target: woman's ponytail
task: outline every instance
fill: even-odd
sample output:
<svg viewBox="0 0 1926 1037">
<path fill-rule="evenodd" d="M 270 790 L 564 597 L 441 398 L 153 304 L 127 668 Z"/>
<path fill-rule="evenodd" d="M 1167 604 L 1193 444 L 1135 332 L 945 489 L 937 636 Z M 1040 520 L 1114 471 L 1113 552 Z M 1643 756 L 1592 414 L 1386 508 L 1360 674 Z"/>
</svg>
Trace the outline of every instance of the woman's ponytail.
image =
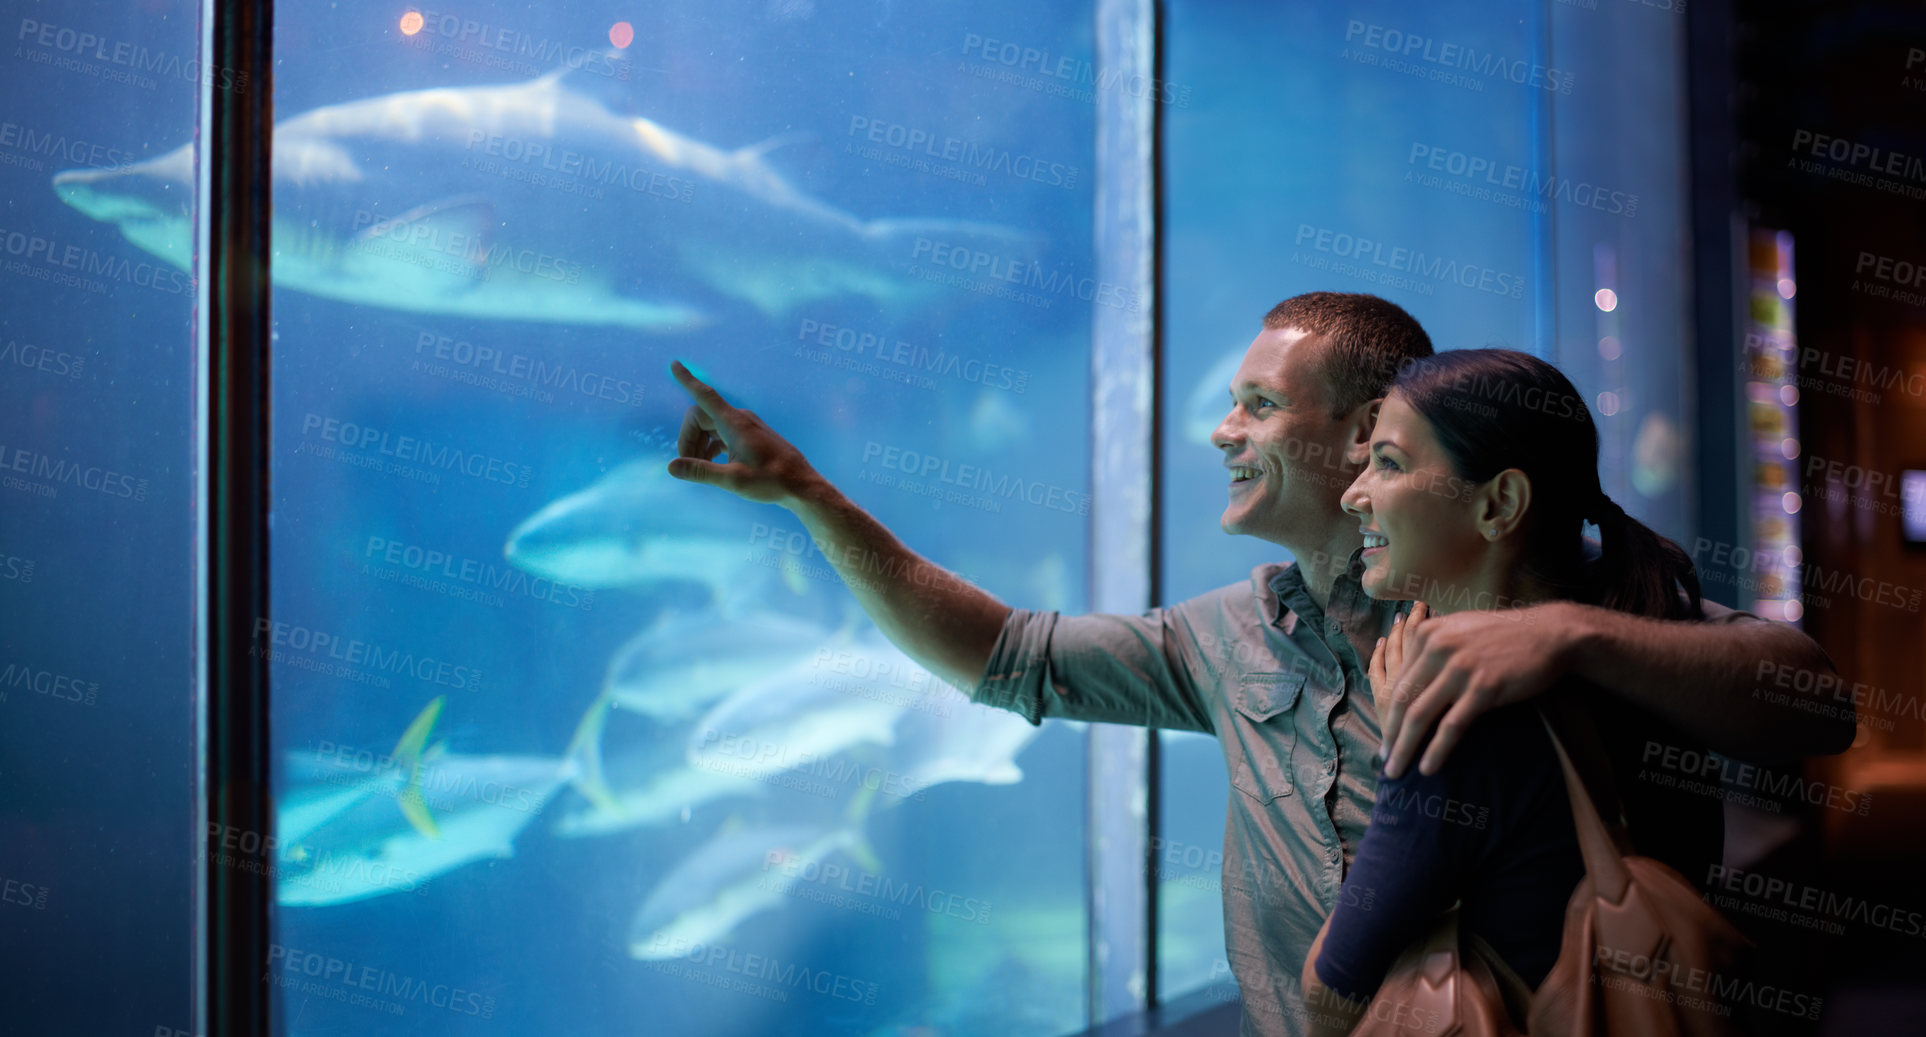
<svg viewBox="0 0 1926 1037">
<path fill-rule="evenodd" d="M 1602 491 L 1585 516 L 1600 528 L 1601 553 L 1594 566 L 1593 590 L 1598 606 L 1656 618 L 1686 618 L 1700 615 L 1701 589 L 1692 561 L 1680 546 L 1631 517 Z M 1679 590 L 1683 586 L 1687 601 L 1681 601 Z"/>
<path fill-rule="evenodd" d="M 1602 490 L 1597 471 L 1599 441 L 1588 406 L 1570 381 L 1550 363 L 1526 353 L 1499 349 L 1446 350 L 1402 369 L 1391 389 L 1428 422 L 1458 477 L 1476 486 L 1513 467 L 1530 478 L 1533 494 L 1520 565 L 1524 574 L 1553 595 L 1656 618 L 1697 618 L 1702 594 L 1690 556 L 1676 544 L 1629 516 Z M 1600 528 L 1600 556 L 1590 561 L 1583 531 L 1588 520 Z"/>
</svg>

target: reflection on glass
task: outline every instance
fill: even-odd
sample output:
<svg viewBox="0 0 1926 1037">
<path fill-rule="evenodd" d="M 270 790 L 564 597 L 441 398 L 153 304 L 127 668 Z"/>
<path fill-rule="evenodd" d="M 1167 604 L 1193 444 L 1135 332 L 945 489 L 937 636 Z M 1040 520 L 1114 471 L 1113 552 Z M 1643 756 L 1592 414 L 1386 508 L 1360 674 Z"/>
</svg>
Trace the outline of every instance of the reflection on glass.
<svg viewBox="0 0 1926 1037">
<path fill-rule="evenodd" d="M 275 679 L 277 920 L 267 973 L 284 1033 L 558 1032 L 1061 1033 L 1087 1023 L 1081 738 L 974 705 L 882 638 L 790 513 L 666 476 L 686 398 L 665 371 L 675 357 L 799 443 L 816 466 L 921 552 L 1018 605 L 1077 611 L 1085 584 L 1090 308 L 1141 304 L 1091 276 L 1093 61 L 1088 5 L 1039 12 L 1011 2 L 948 12 L 755 0 L 609 17 L 482 3 L 456 9 L 291 5 L 278 11 L 274 189 L 273 614 L 255 633 Z M 191 136 L 105 124 L 130 159 L 61 179 L 62 225 L 160 271 L 191 267 Z"/>
<path fill-rule="evenodd" d="M 195 379 L 194 270 L 188 254 L 158 261 L 68 204 L 64 185 L 127 165 L 197 133 L 198 42 L 194 7 L 178 3 L 82 4 L 10 6 L 0 69 L 0 416 L 0 933 L 0 966 L 8 997 L 0 1030 L 24 1033 L 184 1033 L 192 1026 L 197 868 L 259 866 L 263 832 L 214 833 L 223 856 L 206 860 L 207 833 L 197 830 L 194 752 Z M 155 216 L 188 224 L 195 200 L 190 192 L 152 201 Z"/>
<path fill-rule="evenodd" d="M 1282 299 L 1307 291 L 1369 292 L 1394 301 L 1423 323 L 1438 349 L 1502 345 L 1553 359 L 1597 406 L 1606 488 L 1630 510 L 1683 543 L 1689 446 L 1681 429 L 1686 283 L 1677 230 L 1683 204 L 1681 19 L 1647 8 L 1541 2 L 1420 4 L 1373 1 L 1346 5 L 1179 3 L 1171 5 L 1166 30 L 1169 80 L 1189 88 L 1190 103 L 1165 111 L 1166 373 L 1163 587 L 1170 603 L 1243 579 L 1254 565 L 1281 560 L 1282 548 L 1247 538 L 1225 538 L 1217 528 L 1224 477 L 1209 436 L 1229 409 L 1228 383 L 1267 309 Z M 1190 736 L 1166 734 L 1159 926 L 1160 992 L 1170 998 L 1203 985 L 1225 999 L 1237 996 L 1224 956 L 1219 898 L 1196 898 L 1185 886 L 1218 881 L 1209 832 L 1224 800 L 1224 767 Z"/>
</svg>

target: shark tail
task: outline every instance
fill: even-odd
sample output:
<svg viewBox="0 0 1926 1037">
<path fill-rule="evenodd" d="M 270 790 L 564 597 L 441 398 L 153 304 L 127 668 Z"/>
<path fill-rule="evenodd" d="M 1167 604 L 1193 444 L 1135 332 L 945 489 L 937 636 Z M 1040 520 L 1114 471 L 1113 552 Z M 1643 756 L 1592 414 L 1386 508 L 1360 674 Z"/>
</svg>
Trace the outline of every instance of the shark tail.
<svg viewBox="0 0 1926 1037">
<path fill-rule="evenodd" d="M 419 774 L 424 747 L 445 703 L 445 696 L 438 696 L 413 720 L 398 742 L 393 755 L 398 764 L 407 768 L 407 784 L 398 797 L 398 804 L 403 814 L 416 830 L 431 838 L 440 839 L 440 832 L 422 795 Z"/>
<path fill-rule="evenodd" d="M 865 821 L 876 794 L 876 789 L 864 785 L 857 791 L 845 813 L 845 819 L 849 827 L 850 835 L 844 850 L 850 857 L 871 874 L 881 874 L 882 863 L 867 840 Z"/>
<path fill-rule="evenodd" d="M 602 741 L 608 715 L 613 705 L 613 698 L 605 691 L 589 705 L 579 723 L 565 755 L 574 766 L 571 780 L 578 791 L 599 809 L 619 813 L 624 810 L 607 785 L 602 763 Z"/>
</svg>

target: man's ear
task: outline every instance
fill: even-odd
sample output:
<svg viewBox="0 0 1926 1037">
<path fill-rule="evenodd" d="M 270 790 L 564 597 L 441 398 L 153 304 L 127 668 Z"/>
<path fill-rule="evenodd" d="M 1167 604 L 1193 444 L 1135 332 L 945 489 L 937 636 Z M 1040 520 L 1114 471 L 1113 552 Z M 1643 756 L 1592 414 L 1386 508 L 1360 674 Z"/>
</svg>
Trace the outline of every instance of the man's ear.
<svg viewBox="0 0 1926 1037">
<path fill-rule="evenodd" d="M 1383 399 L 1375 399 L 1361 405 L 1353 411 L 1350 421 L 1349 438 L 1346 445 L 1346 461 L 1351 464 L 1362 465 L 1368 460 L 1370 443 Z"/>
</svg>

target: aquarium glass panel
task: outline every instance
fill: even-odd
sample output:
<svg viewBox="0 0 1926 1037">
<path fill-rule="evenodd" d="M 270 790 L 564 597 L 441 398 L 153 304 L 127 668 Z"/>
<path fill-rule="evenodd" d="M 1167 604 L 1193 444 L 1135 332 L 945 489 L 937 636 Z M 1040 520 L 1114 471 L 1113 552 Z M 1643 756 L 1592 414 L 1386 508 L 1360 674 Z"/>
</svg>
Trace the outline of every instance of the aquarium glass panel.
<svg viewBox="0 0 1926 1037">
<path fill-rule="evenodd" d="M 5 1030 L 24 1033 L 188 1033 L 193 1025 L 195 871 L 206 834 L 196 828 L 194 744 L 195 497 L 195 266 L 187 235 L 195 214 L 185 143 L 196 138 L 200 68 L 196 7 L 175 2 L 10 6 L 0 64 L 0 497 L 0 975 L 6 976 Z M 132 241 L 109 223 L 118 178 L 169 153 L 182 161 L 180 187 L 122 196 Z M 236 833 L 232 863 L 260 868 L 263 833 Z"/>
<path fill-rule="evenodd" d="M 939 11 L 887 1 L 734 0 L 670 5 L 282 5 L 278 11 L 274 190 L 273 623 L 259 638 L 273 662 L 277 787 L 276 1015 L 283 1033 L 1058 1034 L 1087 1025 L 1084 732 L 974 705 L 891 645 L 835 570 L 842 563 L 874 586 L 901 576 L 858 552 L 825 551 L 791 511 L 667 474 L 690 397 L 669 372 L 674 359 L 803 451 L 811 465 L 916 551 L 1018 607 L 1082 611 L 1087 583 L 1092 308 L 1141 304 L 1094 280 L 1092 8 L 1003 2 Z"/>
<path fill-rule="evenodd" d="M 1284 547 L 1249 537 L 1226 538 L 1218 524 L 1226 479 L 1211 433 L 1229 410 L 1228 382 L 1268 310 L 1282 299 L 1308 291 L 1370 292 L 1401 305 L 1423 324 L 1438 349 L 1494 346 L 1528 351 L 1559 364 L 1591 404 L 1602 438 L 1601 477 L 1617 501 L 1674 537 L 1686 537 L 1683 371 L 1688 362 L 1681 64 L 1682 19 L 1667 4 L 1362 2 L 1340 5 L 1179 2 L 1169 6 L 1164 44 L 1176 101 L 1164 110 L 1165 248 L 1164 366 L 1163 587 L 1170 602 L 1249 578 L 1253 566 L 1290 560 Z M 1158 835 L 1160 993 L 1169 998 L 1204 986 L 1228 999 L 1237 995 L 1224 954 L 1219 855 L 1227 783 L 1221 753 L 1198 736 L 1164 734 L 1162 831 Z"/>
</svg>

